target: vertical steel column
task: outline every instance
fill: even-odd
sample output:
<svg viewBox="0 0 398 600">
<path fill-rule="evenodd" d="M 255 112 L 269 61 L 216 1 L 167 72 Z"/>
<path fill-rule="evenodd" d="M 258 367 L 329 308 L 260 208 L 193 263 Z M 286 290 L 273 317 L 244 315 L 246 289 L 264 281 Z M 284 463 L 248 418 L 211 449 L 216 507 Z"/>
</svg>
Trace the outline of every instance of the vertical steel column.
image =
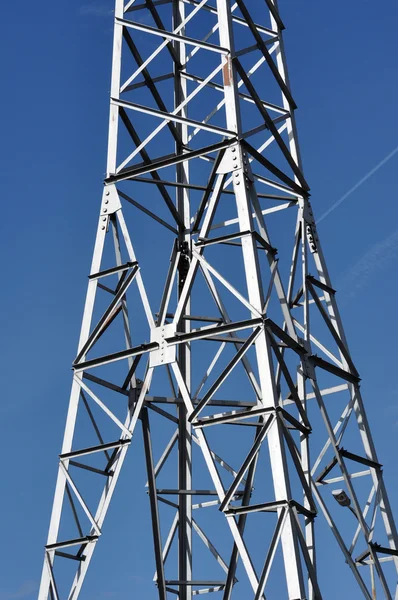
<svg viewBox="0 0 398 600">
<path fill-rule="evenodd" d="M 219 23 L 220 45 L 228 49 L 230 53 L 224 59 L 223 75 L 227 126 L 229 130 L 237 132 L 238 140 L 242 134 L 238 93 L 235 69 L 233 64 L 234 54 L 234 44 L 230 3 L 226 0 L 217 0 L 217 7 Z M 291 514 L 289 513 L 281 536 L 289 600 L 305 599 L 305 592 L 301 562 L 296 535 L 294 531 Z M 268 434 L 268 441 L 273 481 L 276 500 L 290 500 L 291 496 L 288 470 L 281 426 L 276 419 Z M 262 312 L 264 301 L 261 272 L 259 267 L 256 241 L 252 236 L 242 237 L 242 250 L 245 267 L 246 279 L 249 300 L 253 307 Z M 263 405 L 269 407 L 277 407 L 278 401 L 275 385 L 271 351 L 265 332 L 262 332 L 255 342 L 255 346 L 262 396 Z M 250 176 L 246 177 L 243 167 L 244 154 L 240 145 L 237 150 L 238 169 L 233 174 L 233 183 L 240 229 L 242 231 L 250 231 L 254 229 L 252 219 L 252 207 L 250 199 Z"/>
<path fill-rule="evenodd" d="M 192 588 L 184 583 L 192 579 L 192 495 L 183 492 L 178 499 L 179 510 L 178 533 L 178 576 L 181 583 L 179 587 L 179 600 L 190 600 L 192 596 Z M 177 408 L 179 421 L 178 452 L 178 482 L 179 490 L 186 491 L 192 489 L 192 440 L 191 425 L 187 417 L 187 409 L 182 401 Z M 177 209 L 184 227 L 180 224 L 178 240 L 179 248 L 181 253 L 178 268 L 178 297 L 180 297 L 188 268 L 191 247 L 190 222 L 190 211 L 189 190 L 182 186 L 176 188 Z M 180 75 L 186 68 L 186 47 L 184 43 L 179 41 L 174 44 L 176 56 L 180 64 L 174 61 L 174 96 L 175 108 L 185 101 L 187 94 L 187 80 Z M 185 344 L 178 347 L 178 362 L 189 391 L 191 387 L 191 378 L 190 347 Z M 176 122 L 176 129 L 179 139 L 176 143 L 176 154 L 181 156 L 188 141 L 188 126 Z M 173 0 L 173 28 L 177 28 L 185 18 L 185 4 L 183 0 Z M 182 184 L 189 184 L 189 161 L 180 163 L 176 167 L 176 182 Z M 177 329 L 186 333 L 190 331 L 190 320 L 181 318 Z M 187 117 L 187 107 L 185 106 L 177 113 L 183 117 Z M 190 312 L 190 301 L 188 301 L 184 312 L 188 316 Z M 185 36 L 185 26 L 179 32 L 181 36 Z"/>
<path fill-rule="evenodd" d="M 300 234 L 301 242 L 300 246 L 301 250 L 301 269 L 303 285 L 303 295 L 302 299 L 303 307 L 303 317 L 304 335 L 303 339 L 305 347 L 310 351 L 310 317 L 308 292 L 306 284 L 306 277 L 308 266 L 308 252 L 305 235 L 305 225 L 302 216 L 303 210 L 300 206 L 298 213 L 298 230 Z M 310 451 L 309 438 L 308 434 L 300 434 L 301 464 L 309 487 L 311 490 L 311 474 Z M 305 518 L 305 538 L 311 563 L 316 568 L 315 542 L 314 529 L 314 518 Z M 305 412 L 307 412 L 307 402 L 306 377 L 301 367 L 298 371 L 298 392 Z M 314 591 L 310 576 L 308 580 L 309 600 L 315 600 Z M 304 504 L 305 508 L 310 509 L 310 505 L 304 493 Z"/>
<path fill-rule="evenodd" d="M 297 218 L 296 232 L 299 237 L 301 249 L 301 276 L 303 284 L 303 309 L 304 343 L 307 349 L 310 350 L 310 326 L 309 301 L 306 283 L 306 278 L 308 271 L 308 252 L 305 227 L 304 212 L 304 198 L 298 198 L 299 208 Z M 294 108 L 290 104 L 289 99 L 282 93 L 282 103 L 284 108 L 289 111 L 289 117 L 286 121 L 288 144 L 291 156 L 302 172 L 302 161 L 298 139 Z M 283 81 L 290 91 L 290 85 L 286 58 L 284 49 L 283 34 L 278 22 L 274 15 L 270 11 L 270 20 L 272 29 L 278 32 L 278 42 L 275 52 L 277 68 Z M 302 466 L 309 485 L 311 486 L 310 448 L 308 436 L 302 435 L 300 447 Z M 312 563 L 316 569 L 314 519 L 306 519 L 305 530 L 306 543 Z M 302 400 L 304 410 L 306 410 L 306 392 L 305 375 L 299 368 L 298 379 L 299 396 Z M 314 592 L 310 577 L 308 581 L 309 591 L 309 600 L 313 599 Z M 278 0 L 270 0 L 274 7 L 278 12 Z M 292 266 L 295 271 L 297 256 L 293 257 Z M 304 496 L 304 506 L 308 509 L 308 502 Z M 294 250 L 299 252 L 298 244 Z M 295 182 L 299 183 L 296 175 Z M 292 282 L 294 282 L 294 272 Z"/>
<path fill-rule="evenodd" d="M 301 276 L 303 284 L 303 308 L 304 344 L 310 351 L 310 324 L 309 301 L 306 283 L 306 278 L 308 271 L 308 254 L 304 217 L 304 198 L 298 198 L 299 209 L 297 215 L 297 221 L 296 232 L 300 239 L 301 255 Z M 282 93 L 282 103 L 284 108 L 289 111 L 289 117 L 286 122 L 288 143 L 289 149 L 293 159 L 302 172 L 302 164 L 299 143 L 298 145 L 297 129 L 294 109 L 291 105 L 288 98 Z M 278 44 L 275 51 L 275 60 L 280 76 L 290 91 L 290 85 L 284 47 L 282 30 L 271 11 L 270 18 L 272 29 L 278 32 Z M 302 435 L 300 447 L 301 455 L 301 463 L 309 485 L 311 486 L 310 448 L 308 436 Z M 315 544 L 314 519 L 306 519 L 305 530 L 305 538 L 310 558 L 315 569 Z M 298 379 L 299 396 L 302 400 L 304 410 L 306 410 L 306 394 L 305 375 L 299 368 Z M 310 577 L 308 580 L 309 600 L 313 600 L 314 592 Z M 277 11 L 278 9 L 277 0 L 270 0 Z M 304 507 L 309 508 L 307 499 L 304 494 Z M 295 246 L 295 251 L 299 252 L 299 246 Z M 295 257 L 291 263 L 295 266 Z M 295 175 L 295 182 L 299 183 Z"/>
<path fill-rule="evenodd" d="M 52 545 L 57 541 L 65 495 L 66 481 L 64 468 L 68 468 L 68 460 L 59 465 L 54 498 L 47 541 L 47 546 Z M 82 374 L 77 374 L 72 383 L 64 436 L 60 455 L 71 452 L 76 422 L 81 390 L 79 382 L 82 378 Z M 88 284 L 78 345 L 78 354 L 81 350 L 89 337 L 98 282 L 97 279 L 91 279 Z M 119 97 L 121 64 L 122 34 L 122 27 L 115 21 L 114 32 L 111 85 L 111 97 Z M 118 107 L 111 103 L 110 111 L 107 165 L 107 173 L 115 172 L 117 156 Z M 90 272 L 92 274 L 98 272 L 100 268 L 109 219 L 100 214 L 98 221 L 97 230 Z M 51 586 L 49 569 L 54 560 L 54 553 L 46 553 L 47 558 L 44 562 L 38 597 L 41 600 L 47 600 L 48 596 L 53 597 L 53 592 L 49 591 Z M 123 18 L 124 4 L 123 0 L 115 0 L 115 18 Z M 125 324 L 126 343 L 129 344 L 129 329 L 125 304 L 123 310 Z M 116 261 L 118 258 L 117 247 L 115 243 Z M 104 189 L 103 199 L 106 193 Z"/>
</svg>

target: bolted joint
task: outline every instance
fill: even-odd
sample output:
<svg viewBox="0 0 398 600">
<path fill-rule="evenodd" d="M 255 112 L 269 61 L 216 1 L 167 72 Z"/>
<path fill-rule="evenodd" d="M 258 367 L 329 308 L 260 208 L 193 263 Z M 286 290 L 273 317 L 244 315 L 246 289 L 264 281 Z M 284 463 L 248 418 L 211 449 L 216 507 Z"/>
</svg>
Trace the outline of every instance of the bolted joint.
<svg viewBox="0 0 398 600">
<path fill-rule="evenodd" d="M 312 254 L 316 253 L 318 250 L 316 240 L 317 236 L 315 230 L 312 225 L 311 225 L 306 222 L 305 227 L 306 235 L 310 250 Z"/>
<path fill-rule="evenodd" d="M 190 265 L 192 254 L 190 244 L 188 241 L 184 241 L 178 243 L 178 248 L 180 255 L 178 266 L 179 280 L 179 285 L 180 287 L 184 285 L 188 272 Z"/>
<path fill-rule="evenodd" d="M 308 199 L 304 199 L 303 201 L 302 199 L 302 207 L 304 220 L 311 226 L 315 226 L 315 221 L 313 213 L 312 206 L 309 200 Z"/>
<path fill-rule="evenodd" d="M 217 172 L 219 174 L 223 174 L 234 173 L 238 172 L 242 170 L 244 166 L 244 158 L 241 144 L 235 143 L 227 148 L 224 153 L 223 157 L 218 167 Z M 246 164 L 248 164 L 246 156 Z"/>
<path fill-rule="evenodd" d="M 315 380 L 316 376 L 315 375 L 315 369 L 313 363 L 309 360 L 310 354 L 310 349 L 308 341 L 305 345 L 307 352 L 301 356 L 301 366 L 303 374 L 306 379 Z"/>
<path fill-rule="evenodd" d="M 115 184 L 105 185 L 103 192 L 102 198 L 101 209 L 101 217 L 103 218 L 109 215 L 113 214 L 117 211 L 121 209 L 121 204 L 117 190 Z"/>
<path fill-rule="evenodd" d="M 176 359 L 176 344 L 169 344 L 168 339 L 176 335 L 176 331 L 174 323 L 153 327 L 151 330 L 151 343 L 155 342 L 158 347 L 153 349 L 150 354 L 149 363 L 150 367 L 160 366 L 168 364 L 174 363 Z"/>
</svg>

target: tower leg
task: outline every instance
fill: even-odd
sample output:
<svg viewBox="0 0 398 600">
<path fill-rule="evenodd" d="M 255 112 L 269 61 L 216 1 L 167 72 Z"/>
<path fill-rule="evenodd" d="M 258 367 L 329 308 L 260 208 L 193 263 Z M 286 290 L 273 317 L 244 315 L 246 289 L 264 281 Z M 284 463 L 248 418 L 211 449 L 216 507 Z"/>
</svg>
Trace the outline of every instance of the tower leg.
<svg viewBox="0 0 398 600">
<path fill-rule="evenodd" d="M 178 268 L 178 297 L 180 297 L 187 271 L 191 244 L 190 225 L 190 207 L 189 190 L 183 186 L 189 183 L 189 161 L 179 163 L 176 169 L 176 180 L 181 186 L 176 189 L 176 199 L 177 209 L 181 219 L 178 238 L 179 249 L 181 253 Z M 179 599 L 184 600 L 192 600 L 192 588 L 184 582 L 192 581 L 192 496 L 188 493 L 182 493 L 178 497 L 179 511 L 179 580 L 182 582 L 179 587 Z M 179 429 L 178 446 L 178 481 L 179 489 L 185 492 L 189 492 L 192 488 L 192 428 L 188 418 L 186 407 L 181 403 L 178 408 Z M 185 66 L 187 53 L 185 44 L 179 42 L 174 45 L 179 64 L 174 64 L 174 86 L 175 108 L 181 105 L 187 99 L 187 81 L 182 76 Z M 191 385 L 191 371 L 190 348 L 186 345 L 181 345 L 178 350 L 178 361 L 180 369 L 190 391 Z M 178 138 L 176 145 L 176 154 L 182 154 L 184 148 L 188 143 L 188 127 L 177 122 L 176 127 Z M 178 28 L 185 19 L 185 3 L 181 0 L 174 0 L 173 5 L 173 21 L 174 29 Z M 190 330 L 190 321 L 182 318 L 178 324 L 178 330 L 187 334 Z M 187 301 L 184 312 L 187 317 L 190 313 L 190 301 Z M 187 110 L 184 106 L 179 112 L 180 116 L 187 117 Z M 185 28 L 181 27 L 180 32 L 181 36 L 185 36 Z"/>
</svg>

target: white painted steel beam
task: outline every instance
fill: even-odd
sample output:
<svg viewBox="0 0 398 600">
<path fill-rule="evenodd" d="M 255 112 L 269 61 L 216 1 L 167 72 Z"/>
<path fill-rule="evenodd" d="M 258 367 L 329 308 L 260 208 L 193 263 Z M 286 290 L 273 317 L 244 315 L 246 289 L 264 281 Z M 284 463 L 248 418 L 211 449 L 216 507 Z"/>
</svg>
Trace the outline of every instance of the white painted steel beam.
<svg viewBox="0 0 398 600">
<path fill-rule="evenodd" d="M 98 542 L 107 545 L 102 529 L 129 448 L 141 419 L 149 501 L 157 597 L 166 600 L 172 595 L 184 600 L 212 592 L 219 599 L 331 600 L 328 583 L 319 574 L 350 569 L 360 595 L 367 599 L 395 597 L 398 566 L 397 532 L 359 387 L 360 380 L 347 341 L 316 227 L 300 157 L 293 95 L 290 89 L 278 1 L 253 2 L 241 0 L 116 0 L 115 5 L 107 167 L 66 423 L 38 600 L 75 600 L 93 597 L 89 586 L 82 588 L 89 566 L 95 572 L 94 550 Z M 342 552 L 342 563 L 329 565 L 328 540 L 317 537 L 317 522 L 323 519 Z M 87 491 L 95 480 L 100 493 L 97 503 Z M 63 574 L 76 567 L 66 587 Z M 163 522 L 165 510 L 174 511 L 167 525 Z M 197 576 L 203 562 L 208 572 Z M 250 528 L 253 518 L 263 525 Z M 345 525 L 351 517 L 356 528 Z M 146 483 L 134 481 L 137 490 Z M 212 559 L 212 569 L 202 552 Z"/>
</svg>

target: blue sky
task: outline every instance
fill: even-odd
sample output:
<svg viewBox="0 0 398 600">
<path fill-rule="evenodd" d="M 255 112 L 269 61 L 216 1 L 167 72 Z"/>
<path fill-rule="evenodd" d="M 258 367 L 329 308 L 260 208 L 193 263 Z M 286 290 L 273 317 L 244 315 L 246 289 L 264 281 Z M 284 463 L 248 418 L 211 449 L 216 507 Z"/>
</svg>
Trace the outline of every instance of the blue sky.
<svg viewBox="0 0 398 600">
<path fill-rule="evenodd" d="M 3 217 L 1 223 L 4 290 L 0 300 L 3 319 L 2 370 L 1 435 L 5 492 L 1 495 L 3 572 L 0 578 L 0 600 L 33 599 L 37 590 L 55 480 L 56 462 L 61 442 L 70 384 L 70 365 L 75 353 L 105 167 L 111 52 L 111 1 L 55 3 L 47 1 L 27 4 L 22 11 L 16 2 L 3 6 L 2 67 L 3 90 L 2 163 Z M 320 216 L 397 147 L 396 97 L 398 90 L 396 72 L 398 7 L 393 0 L 384 0 L 377 7 L 369 0 L 329 3 L 280 0 L 280 8 L 287 26 L 285 39 L 292 87 L 299 109 L 297 115 L 305 173 L 311 187 L 315 214 Z M 398 326 L 396 317 L 398 237 L 396 194 L 397 153 L 319 224 L 319 231 L 340 304 L 352 354 L 363 377 L 362 389 L 393 506 L 398 512 L 398 485 L 395 446 L 398 424 L 398 385 L 395 379 Z M 109 589 L 101 588 L 102 599 L 123 591 L 109 583 Z"/>
</svg>

